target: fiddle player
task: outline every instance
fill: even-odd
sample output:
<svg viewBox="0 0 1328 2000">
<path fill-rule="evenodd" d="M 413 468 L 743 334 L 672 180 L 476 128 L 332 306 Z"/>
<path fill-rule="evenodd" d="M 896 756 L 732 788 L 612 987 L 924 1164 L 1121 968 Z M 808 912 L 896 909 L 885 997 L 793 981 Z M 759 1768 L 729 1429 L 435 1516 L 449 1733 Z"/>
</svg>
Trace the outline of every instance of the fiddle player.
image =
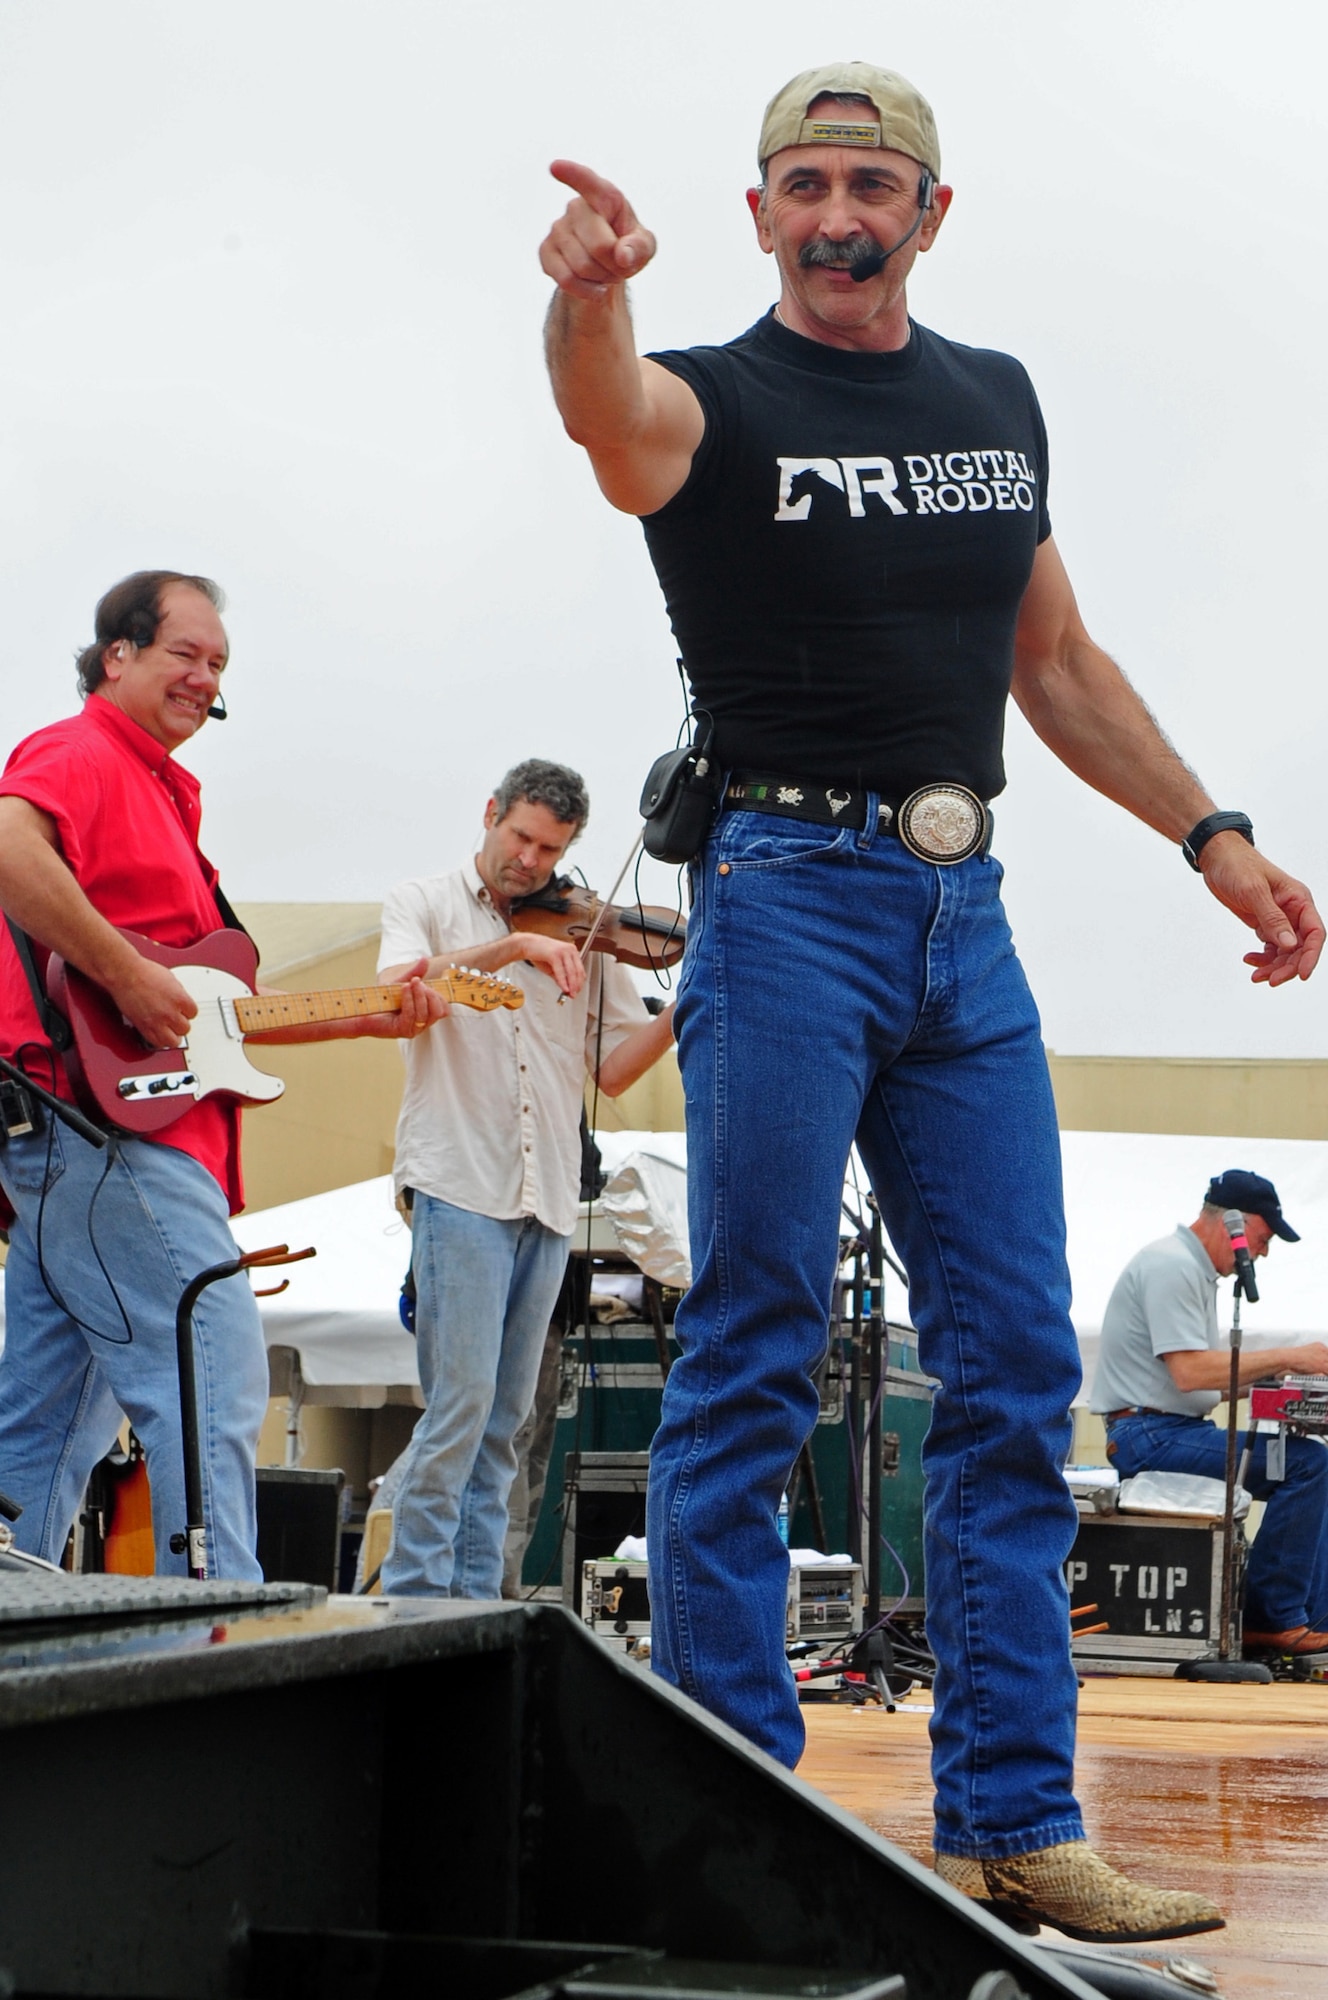
<svg viewBox="0 0 1328 2000">
<path fill-rule="evenodd" d="M 22 1550 L 58 1562 L 88 1477 L 128 1415 L 148 1459 L 157 1571 L 184 1575 L 187 1559 L 168 1545 L 186 1523 L 175 1314 L 183 1284 L 195 1274 L 239 1255 L 227 1219 L 242 1206 L 238 1106 L 207 1095 L 156 1136 L 120 1138 L 112 1155 L 59 1124 L 8 1133 L 0 1152 L 0 1183 L 15 1216 L 5 1277 L 6 1341 L 0 1365 L 0 1483 L 24 1508 L 14 1533 Z M 97 604 L 94 640 L 77 659 L 82 711 L 37 731 L 15 748 L 0 779 L 0 905 L 27 938 L 37 989 L 52 949 L 104 990 L 150 1048 L 175 1048 L 186 1039 L 198 1005 L 171 971 L 137 951 L 125 930 L 182 950 L 235 921 L 199 843 L 199 783 L 174 755 L 221 709 L 220 686 L 230 656 L 219 588 L 207 578 L 159 570 L 138 572 L 115 585 Z M 268 1368 L 259 1311 L 246 1278 L 209 1286 L 193 1313 L 208 1575 L 258 1581 L 254 1458 L 268 1397 Z M 48 1017 L 41 1016 L 10 927 L 0 921 L 0 1051 L 62 1097 L 74 1094 Z M 446 1010 L 406 965 L 400 1012 L 282 1028 L 254 1038 L 266 1043 L 418 1034 Z"/>
<path fill-rule="evenodd" d="M 1011 691 L 1041 739 L 1079 776 L 1185 849 L 1213 893 L 1259 935 L 1253 977 L 1272 985 L 1312 972 L 1325 934 L 1306 889 L 1256 852 L 1245 815 L 1218 812 L 1111 660 L 1088 637 L 1050 532 L 1045 431 L 1030 380 L 1013 358 L 948 342 L 910 320 L 905 287 L 918 255 L 933 248 L 950 205 L 931 108 L 903 77 L 857 62 L 798 76 L 767 107 L 748 206 L 780 285 L 775 308 L 730 344 L 638 358 L 625 290 L 657 248 L 622 193 L 587 167 L 554 163 L 574 197 L 540 250 L 556 289 L 545 330 L 555 402 L 611 505 L 640 518 L 699 707 L 711 713 L 726 792 L 699 858 L 676 1024 L 687 1105 L 693 1281 L 675 1321 L 679 1345 L 652 1454 L 648 1517 L 653 1666 L 779 1760 L 795 1765 L 805 1736 L 784 1651 L 787 1562 L 775 1511 L 819 1406 L 813 1375 L 825 1351 L 847 1154 L 856 1138 L 908 1280 L 922 1368 L 940 1381 L 925 1449 L 927 1630 L 938 1663 L 932 1731 L 938 1872 L 999 1913 L 1100 1941 L 1180 1935 L 1222 1922 L 1205 1897 L 1149 1889 L 1116 1873 L 1088 1847 L 1072 1784 L 1076 1697 L 1063 1573 L 1077 1524 L 1062 1472 L 1080 1369 L 1069 1307 L 1057 1124 L 1036 1012 L 1003 918 L 987 802 L 1001 790 L 1003 712 Z"/>
<path fill-rule="evenodd" d="M 1210 1181 L 1197 1219 L 1137 1252 L 1121 1273 L 1105 1308 L 1091 1407 L 1105 1419 L 1108 1458 L 1123 1479 L 1150 1468 L 1224 1478 L 1227 1435 L 1208 1419 L 1230 1387 L 1231 1358 L 1218 1329 L 1217 1284 L 1236 1268 L 1236 1250 L 1224 1216 L 1233 1210 L 1242 1214 L 1250 1258 L 1265 1258 L 1275 1237 L 1293 1243 L 1301 1239 L 1283 1215 L 1276 1187 L 1264 1177 L 1246 1169 L 1229 1169 Z M 1267 1466 L 1268 1436 L 1254 1436 L 1243 1483 L 1254 1498 L 1268 1503 L 1248 1560 L 1243 1635 L 1247 1649 L 1299 1656 L 1328 1652 L 1328 1452 L 1317 1437 L 1287 1437 L 1284 1478 L 1270 1479 Z M 1240 1384 L 1286 1372 L 1328 1375 L 1328 1344 L 1316 1341 L 1281 1347 L 1243 1350 L 1238 1364 Z"/>
<path fill-rule="evenodd" d="M 427 958 L 427 977 L 453 964 L 505 974 L 525 991 L 524 1007 L 483 1017 L 484 1035 L 473 1035 L 454 1010 L 443 1027 L 457 1032 L 425 1038 L 406 1049 L 407 1076 L 396 1141 L 395 1184 L 411 1213 L 416 1335 L 425 1405 L 406 1456 L 381 1583 L 386 1594 L 497 1599 L 501 1594 L 509 1493 L 516 1468 L 513 1439 L 531 1411 L 545 1338 L 568 1258 L 581 1180 L 580 1116 L 586 1072 L 612 1097 L 638 1079 L 672 1042 L 671 1008 L 651 1019 L 625 967 L 595 953 L 588 966 L 567 939 L 512 930 L 512 902 L 542 890 L 588 819 L 588 799 L 581 776 L 563 765 L 532 758 L 510 769 L 485 805 L 483 840 L 473 859 L 449 874 L 401 882 L 387 897 L 382 918 L 381 977 Z"/>
</svg>

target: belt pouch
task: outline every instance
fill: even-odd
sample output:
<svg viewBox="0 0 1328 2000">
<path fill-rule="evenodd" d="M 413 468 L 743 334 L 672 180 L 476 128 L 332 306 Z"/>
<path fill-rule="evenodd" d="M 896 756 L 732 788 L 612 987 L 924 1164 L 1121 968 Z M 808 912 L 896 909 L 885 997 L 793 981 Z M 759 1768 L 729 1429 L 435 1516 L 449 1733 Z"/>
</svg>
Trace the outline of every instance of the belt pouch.
<svg viewBox="0 0 1328 2000">
<path fill-rule="evenodd" d="M 705 711 L 696 711 L 698 728 L 695 740 L 659 757 L 650 768 L 641 796 L 640 809 L 644 822 L 642 841 L 647 854 L 667 864 L 675 865 L 695 860 L 704 842 L 718 801 L 722 775 L 710 753 L 714 720 Z"/>
</svg>

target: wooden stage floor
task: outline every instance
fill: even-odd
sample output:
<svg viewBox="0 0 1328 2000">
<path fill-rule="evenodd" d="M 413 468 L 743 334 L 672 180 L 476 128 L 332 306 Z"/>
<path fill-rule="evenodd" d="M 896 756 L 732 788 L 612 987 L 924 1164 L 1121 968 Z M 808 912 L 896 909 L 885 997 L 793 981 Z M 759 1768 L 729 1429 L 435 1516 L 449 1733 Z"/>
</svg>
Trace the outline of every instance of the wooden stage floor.
<svg viewBox="0 0 1328 2000">
<path fill-rule="evenodd" d="M 1117 1866 L 1161 1885 L 1207 1892 L 1227 1914 L 1226 1930 L 1178 1942 L 1175 1948 L 1211 1966 L 1227 2000 L 1324 2000 L 1328 1993 L 1328 1685 L 1302 1683 L 1208 1686 L 1159 1679 L 1106 1677 L 1087 1680 L 1081 1694 L 1076 1777 L 1091 1842 Z M 797 1775 L 911 1854 L 930 1862 L 931 1810 L 927 1731 L 928 1696 L 916 1694 L 891 1716 L 880 1709 L 804 1704 L 809 1743 Z"/>
</svg>

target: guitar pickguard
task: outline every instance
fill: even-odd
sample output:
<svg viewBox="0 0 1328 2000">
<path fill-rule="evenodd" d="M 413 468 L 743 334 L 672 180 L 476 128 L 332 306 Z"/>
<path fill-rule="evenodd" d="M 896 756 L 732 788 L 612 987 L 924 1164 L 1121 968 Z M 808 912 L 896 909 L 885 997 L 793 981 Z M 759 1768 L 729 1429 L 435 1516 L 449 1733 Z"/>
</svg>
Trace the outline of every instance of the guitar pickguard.
<svg viewBox="0 0 1328 2000">
<path fill-rule="evenodd" d="M 77 1095 L 91 1113 L 138 1137 L 164 1130 L 205 1097 L 216 1093 L 249 1105 L 272 1101 L 285 1090 L 282 1081 L 257 1069 L 248 1058 L 234 1022 L 233 1001 L 252 993 L 257 952 L 245 933 L 227 930 L 209 935 L 196 949 L 219 963 L 191 963 L 189 951 L 176 951 L 130 932 L 124 933 L 144 955 L 165 963 L 199 1006 L 184 1048 L 149 1049 L 98 985 L 53 954 L 48 967 L 48 992 L 72 1023 L 75 1041 L 64 1058 Z"/>
</svg>

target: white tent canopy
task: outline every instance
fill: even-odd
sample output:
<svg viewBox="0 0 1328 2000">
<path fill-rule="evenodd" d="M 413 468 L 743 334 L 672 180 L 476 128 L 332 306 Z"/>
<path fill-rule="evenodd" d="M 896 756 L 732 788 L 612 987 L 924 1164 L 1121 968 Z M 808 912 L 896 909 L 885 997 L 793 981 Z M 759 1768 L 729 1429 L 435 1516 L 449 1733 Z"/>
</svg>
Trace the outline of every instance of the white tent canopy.
<svg viewBox="0 0 1328 2000">
<path fill-rule="evenodd" d="M 1073 1314 L 1090 1382 L 1103 1310 L 1119 1271 L 1136 1249 L 1196 1216 L 1210 1175 L 1231 1166 L 1251 1167 L 1276 1183 L 1288 1219 L 1305 1240 L 1297 1245 L 1275 1242 L 1271 1255 L 1258 1265 L 1261 1301 L 1244 1309 L 1245 1338 L 1249 1346 L 1328 1337 L 1328 1142 L 1136 1134 L 1069 1132 L 1062 1135 L 1070 1264 L 1074 1289 Z M 315 1245 L 317 1258 L 255 1281 L 259 1286 L 288 1275 L 289 1290 L 261 1304 L 268 1345 L 296 1350 L 307 1388 L 331 1401 L 381 1403 L 388 1388 L 409 1389 L 419 1384 L 413 1340 L 400 1324 L 396 1305 L 409 1257 L 409 1234 L 392 1207 L 390 1180 L 384 1177 L 236 1219 L 235 1234 L 245 1250 L 285 1241 L 293 1248 Z M 600 1136 L 610 1171 L 638 1148 L 680 1164 L 683 1141 L 674 1134 L 617 1133 Z M 1225 1326 L 1229 1313 L 1229 1290 L 1223 1286 L 1218 1308 Z"/>
</svg>

